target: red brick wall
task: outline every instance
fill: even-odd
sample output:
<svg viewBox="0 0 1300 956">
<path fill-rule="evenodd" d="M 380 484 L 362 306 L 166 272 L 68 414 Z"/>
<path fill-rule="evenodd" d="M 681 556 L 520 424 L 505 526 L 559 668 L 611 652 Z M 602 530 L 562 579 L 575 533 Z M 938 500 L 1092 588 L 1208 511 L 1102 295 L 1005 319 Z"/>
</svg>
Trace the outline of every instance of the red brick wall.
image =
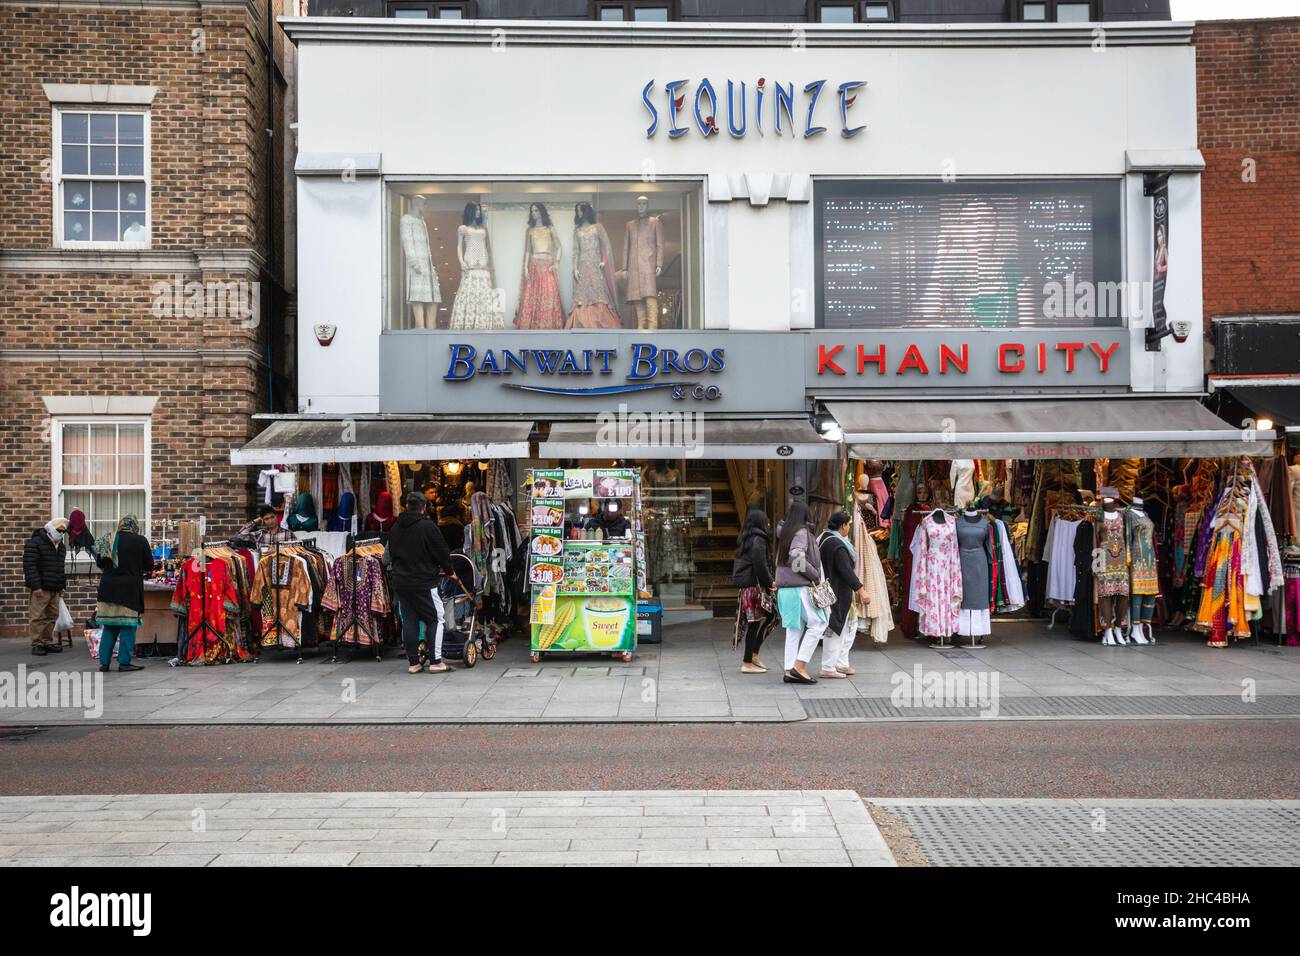
<svg viewBox="0 0 1300 956">
<path fill-rule="evenodd" d="M 1206 168 L 1202 181 L 1204 306 L 1207 334 L 1210 320 L 1215 315 L 1300 313 L 1300 134 L 1300 19 L 1203 22 L 1193 32 L 1197 59 L 1198 133 Z M 1243 181 L 1243 161 L 1254 160 L 1255 182 Z"/>
<path fill-rule="evenodd" d="M 124 270 L 32 272 L 6 264 L 0 271 L 0 403 L 0 637 L 24 634 L 27 596 L 21 573 L 21 543 L 50 516 L 52 466 L 47 411 L 41 396 L 158 395 L 152 422 L 152 522 L 206 514 L 211 534 L 225 535 L 246 519 L 254 503 L 253 471 L 229 465 L 229 450 L 249 440 L 257 430 L 252 415 L 267 408 L 267 371 L 261 360 L 279 323 L 272 310 L 279 267 L 279 209 L 268 232 L 265 206 L 268 187 L 277 203 L 283 198 L 278 165 L 267 183 L 267 139 L 265 0 L 251 10 L 241 6 L 164 10 L 127 7 L 0 6 L 0 152 L 8 161 L 0 185 L 0 265 L 6 253 L 52 250 L 52 186 L 46 173 L 52 150 L 51 110 L 42 82 L 150 85 L 159 88 L 151 108 L 152 251 L 191 257 L 216 250 L 264 255 L 271 273 L 185 272 L 181 282 L 261 281 L 261 321 L 249 329 L 238 314 L 159 317 L 154 308 L 156 282 L 175 282 L 175 274 Z M 53 362 L 52 349 L 180 350 L 170 358 Z M 69 590 L 70 604 L 78 619 L 90 611 L 94 584 L 88 580 Z"/>
</svg>

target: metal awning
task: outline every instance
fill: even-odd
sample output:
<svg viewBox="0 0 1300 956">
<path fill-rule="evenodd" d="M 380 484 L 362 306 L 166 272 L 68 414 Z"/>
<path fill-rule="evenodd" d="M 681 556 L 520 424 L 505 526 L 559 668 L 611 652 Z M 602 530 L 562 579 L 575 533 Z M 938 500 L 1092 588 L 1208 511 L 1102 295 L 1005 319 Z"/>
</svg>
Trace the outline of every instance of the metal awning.
<svg viewBox="0 0 1300 956">
<path fill-rule="evenodd" d="M 233 465 L 302 464 L 350 462 L 508 458 L 526 458 L 529 454 L 529 436 L 533 427 L 532 421 L 474 421 L 380 420 L 337 418 L 321 419 L 275 420 L 247 445 L 230 451 Z"/>
<path fill-rule="evenodd" d="M 1259 419 L 1270 419 L 1276 423 L 1290 425 L 1300 423 L 1300 374 L 1282 373 L 1265 373 L 1261 374 L 1230 374 L 1209 376 L 1210 390 L 1221 390 L 1229 393 Z"/>
<path fill-rule="evenodd" d="M 549 437 L 538 445 L 541 458 L 604 458 L 673 459 L 695 457 L 722 459 L 834 459 L 838 453 L 837 444 L 823 440 L 807 419 L 736 419 L 684 412 L 649 412 L 630 414 L 607 422 L 557 422 L 551 426 Z"/>
<path fill-rule="evenodd" d="M 1194 399 L 1127 397 L 1122 399 L 978 401 L 858 402 L 827 402 L 827 409 L 841 427 L 852 455 L 856 458 L 894 460 L 977 458 L 1029 459 L 1139 457 L 1154 458 L 1260 456 L 1272 454 L 1273 430 L 1251 432 L 1229 425 Z"/>
</svg>

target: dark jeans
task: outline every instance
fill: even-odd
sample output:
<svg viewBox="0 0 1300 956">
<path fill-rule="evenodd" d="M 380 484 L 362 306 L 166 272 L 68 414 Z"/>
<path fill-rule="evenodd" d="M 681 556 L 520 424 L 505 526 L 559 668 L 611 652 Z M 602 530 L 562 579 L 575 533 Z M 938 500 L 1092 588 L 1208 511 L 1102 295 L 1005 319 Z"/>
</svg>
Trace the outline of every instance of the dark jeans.
<svg viewBox="0 0 1300 956">
<path fill-rule="evenodd" d="M 775 611 L 756 621 L 747 622 L 744 638 L 744 650 L 743 663 L 752 663 L 754 657 L 759 651 L 763 642 L 770 631 L 775 618 Z"/>
<path fill-rule="evenodd" d="M 420 624 L 424 623 L 430 663 L 440 663 L 443 632 L 443 606 L 434 589 L 394 590 L 402 618 L 402 634 L 405 651 L 410 665 L 419 664 Z"/>
</svg>

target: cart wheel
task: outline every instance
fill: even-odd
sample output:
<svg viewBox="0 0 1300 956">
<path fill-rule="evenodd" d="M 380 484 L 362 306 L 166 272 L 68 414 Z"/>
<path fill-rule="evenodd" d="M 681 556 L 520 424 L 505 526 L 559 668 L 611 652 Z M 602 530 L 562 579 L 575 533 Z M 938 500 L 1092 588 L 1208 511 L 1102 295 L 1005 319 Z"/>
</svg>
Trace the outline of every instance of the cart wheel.
<svg viewBox="0 0 1300 956">
<path fill-rule="evenodd" d="M 477 662 L 478 657 L 477 646 L 473 641 L 467 641 L 463 657 L 465 665 L 470 668 L 474 667 Z"/>
<path fill-rule="evenodd" d="M 497 651 L 496 643 L 490 639 L 485 641 L 482 653 L 483 658 L 489 660 L 493 659 L 496 655 Z"/>
<path fill-rule="evenodd" d="M 629 651 L 623 651 L 618 656 L 621 661 L 625 663 L 630 663 L 632 659 L 632 653 Z"/>
<path fill-rule="evenodd" d="M 533 664 L 539 663 L 541 656 L 539 652 L 533 651 L 530 655 L 530 659 Z"/>
</svg>

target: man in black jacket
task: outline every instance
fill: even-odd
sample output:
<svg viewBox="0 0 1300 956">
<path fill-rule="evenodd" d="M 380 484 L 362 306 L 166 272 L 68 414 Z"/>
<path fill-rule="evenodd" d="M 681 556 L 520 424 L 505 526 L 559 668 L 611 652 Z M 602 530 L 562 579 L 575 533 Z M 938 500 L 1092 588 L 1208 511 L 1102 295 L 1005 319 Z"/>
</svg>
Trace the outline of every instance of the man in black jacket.
<svg viewBox="0 0 1300 956">
<path fill-rule="evenodd" d="M 53 628 L 57 619 L 61 594 L 66 587 L 66 562 L 67 549 L 65 540 L 68 523 L 66 518 L 55 518 L 30 536 L 24 545 L 23 558 L 25 584 L 31 593 L 29 604 L 29 634 L 34 655 L 41 656 L 62 650 L 61 644 L 53 641 Z"/>
<path fill-rule="evenodd" d="M 403 641 L 408 659 L 408 673 L 420 673 L 418 650 L 420 623 L 424 622 L 430 658 L 429 672 L 443 672 L 451 669 L 440 659 L 444 626 L 444 608 L 436 589 L 441 575 L 445 575 L 456 581 L 449 548 L 437 525 L 425 513 L 427 502 L 423 495 L 414 492 L 406 496 L 404 510 L 389 532 L 386 560 L 390 567 L 390 580 L 402 617 Z"/>
</svg>

